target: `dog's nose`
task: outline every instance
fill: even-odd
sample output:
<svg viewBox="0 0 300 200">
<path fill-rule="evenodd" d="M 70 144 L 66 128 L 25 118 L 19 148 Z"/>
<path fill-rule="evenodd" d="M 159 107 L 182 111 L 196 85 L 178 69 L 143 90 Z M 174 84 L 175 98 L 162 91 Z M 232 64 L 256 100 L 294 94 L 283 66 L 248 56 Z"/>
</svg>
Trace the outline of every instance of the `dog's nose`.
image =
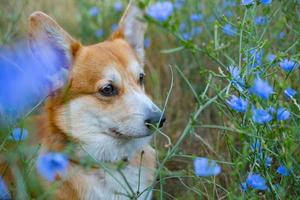
<svg viewBox="0 0 300 200">
<path fill-rule="evenodd" d="M 163 115 L 161 111 L 157 112 L 151 113 L 145 121 L 145 125 L 149 128 L 153 127 L 151 126 L 157 126 L 157 124 L 159 128 L 161 128 L 166 120 L 166 118 L 164 114 Z"/>
</svg>

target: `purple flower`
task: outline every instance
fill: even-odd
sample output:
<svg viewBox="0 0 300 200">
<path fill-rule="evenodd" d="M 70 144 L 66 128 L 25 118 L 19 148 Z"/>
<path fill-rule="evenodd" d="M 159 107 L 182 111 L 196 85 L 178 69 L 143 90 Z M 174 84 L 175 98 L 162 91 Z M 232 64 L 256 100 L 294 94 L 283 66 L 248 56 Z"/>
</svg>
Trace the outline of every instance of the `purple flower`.
<svg viewBox="0 0 300 200">
<path fill-rule="evenodd" d="M 100 28 L 96 30 L 95 35 L 95 36 L 99 38 L 103 37 L 104 33 L 104 30 L 101 28 Z"/>
<path fill-rule="evenodd" d="M 283 165 L 280 165 L 277 170 L 276 172 L 281 175 L 284 176 L 288 176 L 290 174 L 289 170 Z"/>
<path fill-rule="evenodd" d="M 190 17 L 193 22 L 199 22 L 203 20 L 203 15 L 199 13 L 193 13 Z"/>
<path fill-rule="evenodd" d="M 237 32 L 237 29 L 235 28 L 230 24 L 225 24 L 223 27 L 223 32 L 227 35 L 231 37 L 232 37 L 236 36 Z"/>
<path fill-rule="evenodd" d="M 57 175 L 64 175 L 66 174 L 69 163 L 68 159 L 67 159 L 66 155 L 65 155 L 61 153 L 51 152 L 47 153 L 46 153 L 39 156 L 37 162 L 37 169 L 40 174 L 47 180 L 51 182 L 54 181 Z"/>
<path fill-rule="evenodd" d="M 280 62 L 279 61 L 279 65 L 284 71 L 288 72 L 291 72 L 294 68 L 298 67 L 298 64 L 294 61 L 290 60 L 286 58 L 287 59 L 285 59 Z"/>
<path fill-rule="evenodd" d="M 239 98 L 234 95 L 232 95 L 230 100 L 228 100 L 226 101 L 229 106 L 233 109 L 238 112 L 242 112 L 242 113 L 246 111 L 248 107 L 248 102 L 245 100 L 241 98 Z"/>
<path fill-rule="evenodd" d="M 251 5 L 255 2 L 253 0 L 241 0 L 241 5 Z"/>
<path fill-rule="evenodd" d="M 269 54 L 267 57 L 268 62 L 271 63 L 276 59 L 276 55 L 272 54 Z"/>
<path fill-rule="evenodd" d="M 10 140 L 17 141 L 23 141 L 27 138 L 28 134 L 28 133 L 27 129 L 21 128 L 14 128 L 9 138 Z"/>
<path fill-rule="evenodd" d="M 286 98 L 290 99 L 296 95 L 297 93 L 297 91 L 291 88 L 288 88 L 284 90 L 284 94 L 286 97 Z"/>
<path fill-rule="evenodd" d="M 145 38 L 144 42 L 144 46 L 145 48 L 149 48 L 151 44 L 151 40 L 148 36 L 147 38 Z"/>
<path fill-rule="evenodd" d="M 249 174 L 246 180 L 247 186 L 252 188 L 256 190 L 266 190 L 267 188 L 266 182 L 264 178 L 260 175 L 258 174 Z"/>
<path fill-rule="evenodd" d="M 158 21 L 162 22 L 167 21 L 172 14 L 173 12 L 173 5 L 170 1 L 166 1 L 164 2 L 157 2 L 153 4 L 148 8 L 147 13 L 149 16 Z"/>
<path fill-rule="evenodd" d="M 273 94 L 273 92 L 274 92 L 272 87 L 270 86 L 268 82 L 263 80 L 259 78 L 256 78 L 254 81 L 253 85 L 250 89 L 251 92 L 265 100 L 269 98 L 269 96 Z"/>
<path fill-rule="evenodd" d="M 7 187 L 3 179 L 2 178 L 1 176 L 0 178 L 0 199 L 3 200 L 7 200 L 11 199 L 11 197 Z"/>
<path fill-rule="evenodd" d="M 259 16 L 255 17 L 255 24 L 258 25 L 265 25 L 266 24 L 268 20 L 267 21 L 267 17 L 263 16 Z"/>
<path fill-rule="evenodd" d="M 210 160 L 207 158 L 201 157 L 197 157 L 194 161 L 194 166 L 195 174 L 198 176 L 203 176 L 205 177 L 210 176 L 214 176 L 218 175 L 221 171 L 221 167 L 215 162 L 217 161 Z"/>
<path fill-rule="evenodd" d="M 252 119 L 255 123 L 259 124 L 263 124 L 268 122 L 272 120 L 272 117 L 266 110 L 262 109 L 253 109 L 252 112 Z"/>
<path fill-rule="evenodd" d="M 114 10 L 117 12 L 121 12 L 123 9 L 123 3 L 120 1 L 118 1 L 114 3 Z"/>
<path fill-rule="evenodd" d="M 260 0 L 260 1 L 263 5 L 267 5 L 272 3 L 272 0 Z"/>
<path fill-rule="evenodd" d="M 290 112 L 286 109 L 282 107 L 278 109 L 277 112 L 277 120 L 280 121 L 288 120 L 290 116 Z"/>
<path fill-rule="evenodd" d="M 94 17 L 98 15 L 100 12 L 99 8 L 95 7 L 91 7 L 93 8 L 90 8 L 88 12 L 89 12 L 89 15 Z"/>
</svg>

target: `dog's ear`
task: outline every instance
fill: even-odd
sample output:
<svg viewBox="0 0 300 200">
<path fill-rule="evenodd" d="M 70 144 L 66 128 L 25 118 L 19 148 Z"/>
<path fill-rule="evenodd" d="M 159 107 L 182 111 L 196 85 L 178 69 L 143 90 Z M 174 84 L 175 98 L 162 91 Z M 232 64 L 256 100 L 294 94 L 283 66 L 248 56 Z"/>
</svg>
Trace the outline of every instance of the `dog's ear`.
<svg viewBox="0 0 300 200">
<path fill-rule="evenodd" d="M 118 30 L 113 34 L 113 38 L 118 37 L 123 37 L 132 47 L 135 51 L 141 62 L 144 62 L 144 37 L 147 26 L 147 25 L 143 20 L 144 12 L 139 8 L 131 1 L 130 2 L 121 19 L 119 23 Z"/>
<path fill-rule="evenodd" d="M 69 71 L 74 60 L 76 54 L 80 48 L 80 43 L 76 41 L 65 31 L 50 17 L 43 12 L 37 11 L 32 14 L 29 19 L 29 41 L 30 47 L 34 55 L 41 64 L 45 72 L 48 72 L 47 76 L 51 76 L 53 80 L 49 80 L 54 83 L 52 84 L 57 84 L 55 79 L 59 79 L 60 74 L 64 72 L 64 76 L 68 75 Z M 57 90 L 58 87 L 52 88 Z"/>
</svg>

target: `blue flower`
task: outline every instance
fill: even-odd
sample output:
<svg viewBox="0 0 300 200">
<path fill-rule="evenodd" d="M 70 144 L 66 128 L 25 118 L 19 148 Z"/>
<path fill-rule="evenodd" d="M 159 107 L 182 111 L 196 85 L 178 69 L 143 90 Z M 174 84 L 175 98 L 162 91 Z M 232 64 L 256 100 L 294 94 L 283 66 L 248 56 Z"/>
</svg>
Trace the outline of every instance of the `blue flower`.
<svg viewBox="0 0 300 200">
<path fill-rule="evenodd" d="M 266 182 L 264 178 L 261 175 L 257 174 L 249 174 L 246 180 L 247 186 L 248 186 L 256 190 L 266 190 L 267 188 Z"/>
<path fill-rule="evenodd" d="M 7 187 L 3 179 L 2 178 L 1 176 L 0 178 L 0 199 L 3 200 L 7 200 L 11 199 L 11 197 Z"/>
<path fill-rule="evenodd" d="M 88 12 L 89 12 L 89 15 L 94 17 L 98 15 L 100 12 L 99 8 L 95 7 L 91 7 L 93 8 L 90 8 Z"/>
<path fill-rule="evenodd" d="M 246 181 L 245 183 L 244 181 L 242 184 L 241 182 L 240 190 L 241 188 L 242 192 L 246 192 L 248 188 L 247 185 Z"/>
<path fill-rule="evenodd" d="M 231 11 L 229 10 L 225 12 L 224 15 L 229 18 L 233 16 L 235 14 Z"/>
<path fill-rule="evenodd" d="M 181 34 L 183 39 L 185 40 L 189 40 L 193 38 L 192 37 L 191 33 L 187 32 Z"/>
<path fill-rule="evenodd" d="M 103 37 L 104 33 L 104 30 L 101 28 L 100 28 L 96 30 L 95 35 L 95 36 L 99 38 Z"/>
<path fill-rule="evenodd" d="M 260 1 L 263 5 L 267 5 L 272 3 L 272 0 L 260 0 Z"/>
<path fill-rule="evenodd" d="M 258 25 L 265 25 L 266 24 L 268 20 L 267 21 L 267 17 L 263 16 L 259 16 L 255 17 L 255 24 Z"/>
<path fill-rule="evenodd" d="M 118 1 L 114 3 L 114 10 L 117 12 L 121 12 L 123 9 L 123 3 L 120 1 Z"/>
<path fill-rule="evenodd" d="M 241 4 L 244 5 L 252 5 L 254 2 L 254 0 L 241 0 Z"/>
<path fill-rule="evenodd" d="M 272 157 L 266 157 L 265 163 L 266 167 L 270 167 L 272 163 L 272 159 L 273 161 Z"/>
<path fill-rule="evenodd" d="M 68 169 L 69 162 L 65 154 L 53 152 L 50 152 L 39 156 L 37 162 L 37 169 L 40 174 L 47 180 L 51 182 L 54 181 L 57 175 L 64 175 L 67 171 L 67 167 Z"/>
<path fill-rule="evenodd" d="M 279 33 L 278 36 L 279 39 L 283 39 L 285 37 L 286 33 L 282 31 L 282 32 Z"/>
<path fill-rule="evenodd" d="M 228 70 L 231 75 L 233 85 L 235 85 L 239 91 L 243 91 L 243 90 L 245 86 L 245 82 L 243 78 L 242 78 L 240 74 L 241 72 L 240 68 L 236 66 L 232 65 L 230 66 L 229 66 Z"/>
<path fill-rule="evenodd" d="M 148 36 L 147 38 L 145 38 L 144 42 L 144 46 L 145 48 L 149 48 L 151 44 L 151 40 Z"/>
<path fill-rule="evenodd" d="M 175 8 L 180 9 L 184 6 L 185 2 L 185 0 L 176 0 L 175 3 Z"/>
<path fill-rule="evenodd" d="M 250 89 L 251 92 L 265 100 L 269 98 L 269 96 L 273 94 L 274 91 L 273 90 L 272 86 L 270 86 L 268 82 L 263 80 L 260 78 L 256 78 L 254 81 L 253 85 Z"/>
<path fill-rule="evenodd" d="M 272 54 L 269 54 L 267 57 L 268 62 L 271 63 L 276 59 L 276 55 Z"/>
<path fill-rule="evenodd" d="M 190 17 L 190 19 L 194 22 L 199 22 L 203 20 L 203 15 L 199 13 L 193 13 Z"/>
<path fill-rule="evenodd" d="M 291 88 L 288 88 L 284 90 L 284 94 L 286 97 L 286 98 L 290 99 L 296 95 L 297 93 L 297 91 Z"/>
<path fill-rule="evenodd" d="M 218 175 L 221 171 L 221 167 L 215 162 L 217 161 L 210 160 L 207 158 L 201 157 L 197 157 L 194 161 L 194 166 L 195 174 L 198 176 L 205 176 L 203 177 L 210 176 L 214 176 Z"/>
<path fill-rule="evenodd" d="M 172 15 L 173 11 L 173 5 L 170 1 L 166 1 L 164 2 L 157 2 L 153 4 L 148 8 L 147 13 L 149 16 L 158 21 L 163 22 L 167 20 Z"/>
<path fill-rule="evenodd" d="M 277 120 L 280 121 L 288 120 L 290 116 L 290 112 L 284 108 L 282 107 L 278 109 L 277 112 Z"/>
<path fill-rule="evenodd" d="M 290 60 L 286 58 L 287 59 L 285 59 L 280 62 L 279 61 L 279 65 L 284 71 L 289 72 L 293 70 L 294 68 L 298 67 L 298 64 L 294 61 Z"/>
<path fill-rule="evenodd" d="M 225 24 L 223 27 L 223 32 L 227 35 L 231 37 L 232 37 L 236 36 L 237 32 L 237 29 L 235 28 L 230 24 Z"/>
<path fill-rule="evenodd" d="M 288 176 L 290 174 L 289 170 L 283 165 L 280 165 L 277 170 L 276 172 L 281 175 L 284 176 Z"/>
<path fill-rule="evenodd" d="M 118 28 L 118 24 L 112 24 L 111 27 L 111 31 L 113 32 L 117 30 Z"/>
<path fill-rule="evenodd" d="M 248 106 L 248 102 L 245 100 L 241 98 L 236 97 L 235 95 L 232 95 L 230 100 L 228 100 L 226 101 L 231 108 L 238 112 L 245 112 L 247 110 Z"/>
<path fill-rule="evenodd" d="M 9 138 L 10 140 L 17 141 L 23 141 L 27 138 L 28 134 L 28 133 L 27 129 L 21 128 L 14 128 Z"/>
<path fill-rule="evenodd" d="M 252 119 L 255 123 L 262 124 L 266 123 L 272 120 L 272 117 L 266 110 L 262 109 L 253 109 L 252 112 Z"/>
</svg>

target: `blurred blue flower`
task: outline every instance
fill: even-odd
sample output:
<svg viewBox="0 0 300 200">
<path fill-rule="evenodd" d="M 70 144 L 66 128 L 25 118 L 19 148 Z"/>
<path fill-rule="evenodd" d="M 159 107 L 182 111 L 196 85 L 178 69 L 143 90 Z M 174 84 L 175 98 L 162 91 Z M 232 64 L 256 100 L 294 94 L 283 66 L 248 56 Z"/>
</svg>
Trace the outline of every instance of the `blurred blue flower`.
<svg viewBox="0 0 300 200">
<path fill-rule="evenodd" d="M 229 18 L 230 18 L 235 15 L 234 14 L 232 11 L 231 11 L 229 10 L 225 12 L 224 15 Z"/>
<path fill-rule="evenodd" d="M 111 31 L 113 32 L 117 30 L 118 28 L 118 24 L 112 24 L 111 27 Z"/>
<path fill-rule="evenodd" d="M 239 91 L 243 91 L 245 86 L 245 82 L 243 78 L 242 78 L 240 74 L 241 72 L 239 67 L 232 65 L 228 67 L 228 70 L 231 75 L 232 82 L 234 86 L 236 86 Z"/>
<path fill-rule="evenodd" d="M 245 112 L 247 110 L 248 106 L 248 101 L 245 100 L 241 98 L 239 98 L 234 95 L 232 95 L 230 100 L 226 100 L 227 104 L 234 110 L 238 112 Z"/>
<path fill-rule="evenodd" d="M 114 10 L 117 12 L 121 12 L 123 9 L 123 3 L 120 1 L 118 1 L 114 3 Z"/>
<path fill-rule="evenodd" d="M 268 20 L 267 21 L 267 17 L 263 16 L 256 16 L 254 22 L 255 20 L 255 24 L 258 25 L 265 25 L 266 24 Z"/>
<path fill-rule="evenodd" d="M 269 54 L 267 57 L 268 62 L 271 63 L 276 59 L 276 55 L 272 54 Z"/>
<path fill-rule="evenodd" d="M 158 21 L 163 22 L 167 20 L 172 15 L 173 11 L 173 5 L 170 1 L 166 1 L 164 2 L 157 2 L 153 4 L 148 8 L 147 13 L 149 16 Z"/>
<path fill-rule="evenodd" d="M 223 32 L 227 35 L 232 37 L 236 36 L 237 32 L 237 29 L 235 28 L 230 24 L 225 24 L 223 27 Z"/>
<path fill-rule="evenodd" d="M 247 184 L 248 183 L 245 182 L 241 183 L 241 184 L 240 188 L 242 192 L 246 192 L 248 188 L 247 185 Z"/>
<path fill-rule="evenodd" d="M 65 154 L 54 152 L 49 152 L 39 156 L 37 162 L 37 169 L 40 174 L 47 180 L 51 182 L 54 181 L 57 175 L 64 175 L 66 174 L 69 163 L 69 162 Z"/>
<path fill-rule="evenodd" d="M 205 176 L 203 177 L 210 176 L 215 176 L 221 173 L 221 167 L 215 162 L 217 161 L 210 160 L 207 158 L 201 157 L 197 157 L 194 161 L 194 166 L 195 174 L 198 176 Z"/>
<path fill-rule="evenodd" d="M 190 19 L 194 22 L 199 22 L 203 20 L 203 15 L 199 13 L 193 13 L 192 15 L 191 13 Z"/>
<path fill-rule="evenodd" d="M 272 3 L 272 0 L 260 0 L 260 1 L 263 5 L 267 5 Z"/>
<path fill-rule="evenodd" d="M 185 0 L 176 0 L 175 3 L 175 8 L 180 9 L 184 6 L 185 2 Z"/>
<path fill-rule="evenodd" d="M 27 138 L 28 134 L 28 133 L 27 129 L 21 128 L 14 128 L 9 138 L 10 140 L 17 141 L 23 141 Z"/>
<path fill-rule="evenodd" d="M 270 167 L 272 163 L 272 159 L 273 161 L 272 157 L 266 157 L 265 163 L 266 167 Z"/>
<path fill-rule="evenodd" d="M 296 95 L 297 93 L 297 91 L 291 88 L 288 88 L 284 90 L 284 94 L 286 97 L 286 98 L 290 99 Z"/>
<path fill-rule="evenodd" d="M 193 27 L 191 31 L 191 33 L 192 37 L 197 36 L 202 33 L 203 29 L 202 27 L 198 26 L 194 27 Z"/>
<path fill-rule="evenodd" d="M 277 112 L 277 120 L 280 121 L 288 120 L 290 116 L 290 112 L 286 109 L 282 107 L 278 109 Z"/>
<path fill-rule="evenodd" d="M 100 12 L 99 8 L 95 6 L 93 7 L 91 7 L 88 12 L 89 12 L 89 15 L 94 17 L 98 15 Z"/>
<path fill-rule="evenodd" d="M 283 60 L 279 62 L 279 65 L 284 71 L 289 72 L 293 70 L 294 68 L 298 67 L 298 64 L 294 61 L 290 60 L 286 58 L 286 59 Z"/>
<path fill-rule="evenodd" d="M 183 39 L 186 40 L 191 40 L 192 38 L 192 37 L 191 33 L 187 32 L 181 34 Z"/>
<path fill-rule="evenodd" d="M 146 37 L 144 41 L 144 46 L 145 48 L 149 48 L 151 44 L 151 39 L 148 37 Z"/>
<path fill-rule="evenodd" d="M 265 100 L 269 98 L 269 96 L 273 94 L 274 92 L 272 86 L 270 86 L 268 82 L 263 80 L 259 77 L 255 79 L 253 85 L 250 89 L 251 92 Z"/>
<path fill-rule="evenodd" d="M 241 0 L 241 4 L 244 5 L 252 5 L 254 2 L 254 0 Z"/>
<path fill-rule="evenodd" d="M 288 169 L 283 165 L 280 165 L 277 169 L 277 171 L 276 172 L 281 175 L 284 176 L 288 176 L 290 173 Z"/>
<path fill-rule="evenodd" d="M 247 186 L 252 188 L 256 190 L 266 190 L 267 188 L 266 182 L 264 178 L 260 175 L 258 174 L 249 174 L 246 180 Z"/>
<path fill-rule="evenodd" d="M 100 28 L 96 30 L 95 35 L 95 36 L 99 38 L 103 37 L 104 33 L 104 30 L 101 28 Z"/>
<path fill-rule="evenodd" d="M 7 200 L 11 199 L 11 197 L 7 187 L 2 177 L 0 177 L 0 199 L 3 200 Z"/>
<path fill-rule="evenodd" d="M 252 119 L 255 123 L 262 124 L 266 123 L 272 120 L 272 117 L 266 110 L 262 109 L 254 109 L 253 107 L 252 112 Z"/>
<path fill-rule="evenodd" d="M 282 32 L 279 33 L 278 36 L 279 39 L 283 39 L 285 37 L 286 33 L 282 31 Z"/>
</svg>

